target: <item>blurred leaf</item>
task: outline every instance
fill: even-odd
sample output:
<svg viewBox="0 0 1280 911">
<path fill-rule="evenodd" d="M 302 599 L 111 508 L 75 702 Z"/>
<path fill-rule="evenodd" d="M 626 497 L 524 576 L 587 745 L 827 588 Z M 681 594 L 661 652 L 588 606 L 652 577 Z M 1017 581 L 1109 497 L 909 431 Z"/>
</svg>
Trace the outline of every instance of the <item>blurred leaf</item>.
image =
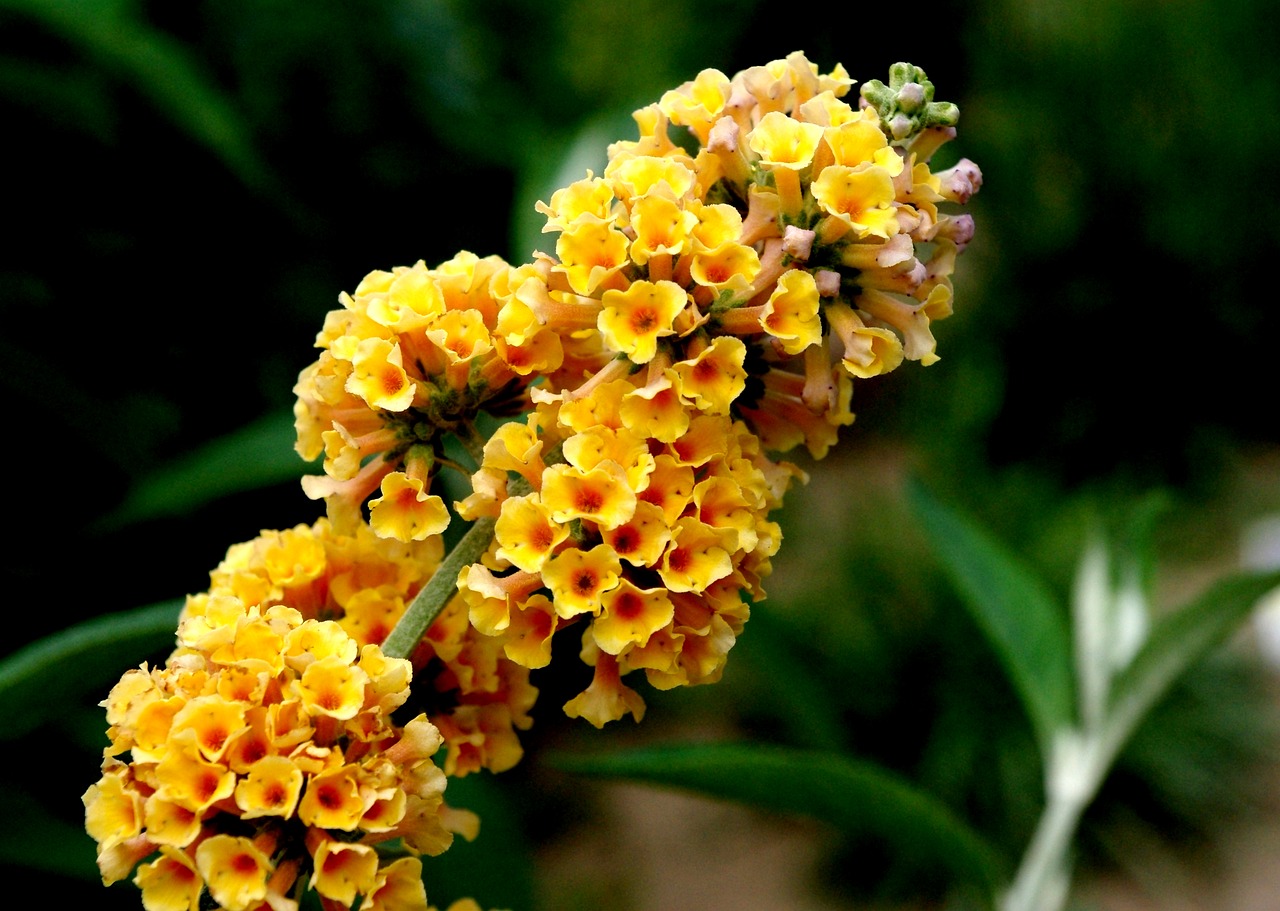
<svg viewBox="0 0 1280 911">
<path fill-rule="evenodd" d="M 62 716 L 65 703 L 99 690 L 104 693 L 126 667 L 144 659 L 150 654 L 173 644 L 182 601 L 173 601 L 131 611 L 102 616 L 31 644 L 0 660 L 0 701 L 6 721 L 0 728 L 0 741 L 17 739 L 47 720 Z"/>
<path fill-rule="evenodd" d="M 743 652 L 738 660 L 747 662 L 761 679 L 750 698 L 753 710 L 766 708 L 788 742 L 813 749 L 838 750 L 847 745 L 847 725 L 842 721 L 841 710 L 845 707 L 840 700 L 830 698 L 832 682 L 822 677 L 822 670 L 796 648 L 793 633 L 777 610 L 753 610 L 750 617 L 751 633 L 737 648 Z"/>
<path fill-rule="evenodd" d="M 84 67 L 69 69 L 32 61 L 10 60 L 0 60 L 0 96 L 7 102 L 46 116 L 53 114 L 63 123 L 74 125 L 100 141 L 106 142 L 114 138 L 114 122 L 101 81 Z"/>
<path fill-rule="evenodd" d="M 1028 714 L 1044 756 L 1049 756 L 1055 731 L 1072 724 L 1071 650 L 1065 619 L 1043 581 L 972 521 L 940 503 L 921 484 L 913 484 L 910 491 L 912 505 L 932 546 L 976 621 L 1004 666 Z"/>
<path fill-rule="evenodd" d="M 10 787 L 0 787 L 0 805 L 4 806 L 5 819 L 11 823 L 21 820 L 21 824 L 10 824 L 0 829 L 0 863 L 21 866 L 51 874 L 98 882 L 101 875 L 96 867 L 94 843 L 82 827 L 74 826 L 53 816 L 26 792 Z"/>
<path fill-rule="evenodd" d="M 1004 861 L 986 841 L 934 798 L 886 768 L 833 754 L 750 744 L 701 744 L 651 747 L 622 753 L 590 756 L 555 754 L 548 763 L 567 772 L 604 778 L 640 781 L 690 790 L 710 796 L 734 800 L 762 810 L 806 815 L 833 825 L 843 833 L 884 839 L 899 855 L 920 856 L 948 870 L 959 881 L 981 886 L 991 895 L 1004 878 Z"/>
<path fill-rule="evenodd" d="M 1103 735 L 1106 747 L 1113 754 L 1119 751 L 1148 712 L 1167 692 L 1172 684 L 1190 667 L 1208 654 L 1247 618 L 1262 597 L 1280 586 L 1280 571 L 1236 575 L 1219 581 L 1204 594 L 1156 624 L 1147 642 L 1113 684 L 1111 705 Z"/>
<path fill-rule="evenodd" d="M 246 125 L 232 103 L 188 49 L 168 35 L 149 26 L 132 0 L 0 0 L 0 8 L 28 15 L 137 88 L 177 125 L 216 155 L 248 185 L 263 189 L 269 184 L 267 168 L 257 154 Z"/>
<path fill-rule="evenodd" d="M 293 448 L 295 433 L 290 415 L 271 415 L 211 442 L 166 466 L 151 472 L 131 491 L 122 505 L 99 524 L 111 528 L 134 522 L 181 514 L 225 495 L 257 489 L 302 476 L 306 467 Z"/>
<path fill-rule="evenodd" d="M 446 799 L 450 806 L 475 812 L 480 818 L 480 833 L 472 843 L 456 836 L 451 848 L 442 855 L 423 858 L 423 875 L 431 905 L 442 908 L 459 898 L 472 897 L 484 908 L 531 909 L 535 907 L 534 871 L 530 846 L 520 826 L 518 808 L 513 802 L 511 788 L 487 774 L 473 774 L 449 780 Z M 494 858 L 501 858 L 501 876 L 493 876 Z"/>
</svg>

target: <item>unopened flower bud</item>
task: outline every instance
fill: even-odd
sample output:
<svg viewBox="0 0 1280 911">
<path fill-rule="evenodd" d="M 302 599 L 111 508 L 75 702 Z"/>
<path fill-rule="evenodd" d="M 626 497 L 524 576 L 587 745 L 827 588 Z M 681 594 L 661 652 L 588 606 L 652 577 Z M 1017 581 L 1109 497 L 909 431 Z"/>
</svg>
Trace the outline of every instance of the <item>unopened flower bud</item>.
<svg viewBox="0 0 1280 911">
<path fill-rule="evenodd" d="M 908 114 L 913 113 L 926 101 L 925 89 L 918 83 L 910 82 L 900 88 L 896 94 L 896 98 L 899 108 Z"/>
</svg>

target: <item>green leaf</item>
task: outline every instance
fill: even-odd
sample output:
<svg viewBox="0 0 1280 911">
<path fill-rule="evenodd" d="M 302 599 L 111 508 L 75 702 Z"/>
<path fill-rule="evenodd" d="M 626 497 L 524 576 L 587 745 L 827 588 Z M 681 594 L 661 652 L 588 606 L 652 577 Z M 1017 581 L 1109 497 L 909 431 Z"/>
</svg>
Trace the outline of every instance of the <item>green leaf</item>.
<svg viewBox="0 0 1280 911">
<path fill-rule="evenodd" d="M 843 833 L 865 835 L 885 840 L 898 853 L 928 860 L 948 870 L 957 881 L 980 886 L 990 895 L 1004 879 L 1005 867 L 1000 855 L 980 836 L 934 798 L 886 768 L 834 754 L 752 744 L 701 744 L 657 746 L 620 753 L 590 756 L 555 754 L 547 762 L 567 772 L 603 778 L 649 782 L 741 802 L 758 809 L 805 815 L 833 825 Z"/>
<path fill-rule="evenodd" d="M 210 442 L 166 466 L 150 472 L 130 492 L 119 508 L 99 523 L 99 530 L 106 530 L 135 522 L 182 514 L 226 495 L 258 489 L 300 477 L 308 466 L 293 449 L 295 434 L 291 415 L 277 414 L 268 416 L 225 436 Z"/>
<path fill-rule="evenodd" d="M 1044 757 L 1049 757 L 1055 732 L 1073 724 L 1070 641 L 1065 616 L 1044 582 L 996 540 L 963 515 L 943 505 L 919 484 L 913 484 L 909 493 L 912 505 L 930 542 L 966 605 L 1003 665 L 1029 717 Z"/>
<path fill-rule="evenodd" d="M 0 8 L 22 13 L 41 21 L 45 26 L 102 66 L 133 85 L 174 123 L 215 154 L 248 185 L 265 189 L 270 183 L 267 169 L 254 147 L 246 124 L 232 103 L 191 51 L 172 37 L 150 26 L 137 9 L 137 4 L 126 0 L 0 0 Z"/>
<path fill-rule="evenodd" d="M 1103 741 L 1108 761 L 1120 750 L 1149 711 L 1168 691 L 1170 687 L 1185 671 L 1215 648 L 1249 616 L 1263 596 L 1280 587 L 1280 570 L 1239 574 L 1220 580 L 1201 596 L 1157 623 L 1145 645 L 1113 683 L 1111 705 L 1103 732 Z"/>
<path fill-rule="evenodd" d="M 62 717 L 66 703 L 96 692 L 105 693 L 127 667 L 140 662 L 156 651 L 173 646 L 179 613 L 184 602 L 179 600 L 100 617 L 33 643 L 0 660 L 0 709 L 6 720 L 0 727 L 0 740 L 16 740 L 47 720 Z"/>
</svg>

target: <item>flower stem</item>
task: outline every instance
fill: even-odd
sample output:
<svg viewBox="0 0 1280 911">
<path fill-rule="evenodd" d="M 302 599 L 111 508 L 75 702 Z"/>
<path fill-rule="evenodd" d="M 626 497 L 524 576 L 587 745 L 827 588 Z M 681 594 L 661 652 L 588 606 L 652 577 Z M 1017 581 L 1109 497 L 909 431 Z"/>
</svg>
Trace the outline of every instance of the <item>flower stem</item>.
<svg viewBox="0 0 1280 911">
<path fill-rule="evenodd" d="M 448 602 L 457 592 L 457 578 L 462 569 L 478 561 L 492 541 L 496 519 L 492 517 L 482 517 L 476 521 L 445 557 L 427 583 L 419 592 L 382 645 L 383 652 L 389 657 L 408 658 L 417 647 L 418 643 Z"/>
</svg>

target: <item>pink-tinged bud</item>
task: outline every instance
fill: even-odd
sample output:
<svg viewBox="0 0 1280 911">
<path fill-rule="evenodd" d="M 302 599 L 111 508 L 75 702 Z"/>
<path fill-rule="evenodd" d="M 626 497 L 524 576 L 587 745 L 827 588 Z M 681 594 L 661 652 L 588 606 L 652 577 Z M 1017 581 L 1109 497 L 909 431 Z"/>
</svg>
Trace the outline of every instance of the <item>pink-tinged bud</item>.
<svg viewBox="0 0 1280 911">
<path fill-rule="evenodd" d="M 967 203 L 971 196 L 979 190 L 982 185 L 982 174 L 980 168 L 969 159 L 963 158 L 954 167 L 936 175 L 941 181 L 941 194 L 948 200 L 962 204 Z"/>
<path fill-rule="evenodd" d="M 802 229 L 790 224 L 785 230 L 783 240 L 783 251 L 794 259 L 802 261 L 807 261 L 810 255 L 815 236 L 815 231 Z"/>
<path fill-rule="evenodd" d="M 833 270 L 818 270 L 813 274 L 820 297 L 834 297 L 839 294 L 841 281 L 840 273 Z"/>
<path fill-rule="evenodd" d="M 708 151 L 716 153 L 726 152 L 733 153 L 738 151 L 738 142 L 741 131 L 737 123 L 730 116 L 723 116 L 714 123 L 709 133 L 707 147 Z"/>
<path fill-rule="evenodd" d="M 975 231 L 975 223 L 972 215 L 968 213 L 955 216 L 944 216 L 939 218 L 935 236 L 951 240 L 958 248 L 963 249 L 973 238 Z"/>
</svg>

